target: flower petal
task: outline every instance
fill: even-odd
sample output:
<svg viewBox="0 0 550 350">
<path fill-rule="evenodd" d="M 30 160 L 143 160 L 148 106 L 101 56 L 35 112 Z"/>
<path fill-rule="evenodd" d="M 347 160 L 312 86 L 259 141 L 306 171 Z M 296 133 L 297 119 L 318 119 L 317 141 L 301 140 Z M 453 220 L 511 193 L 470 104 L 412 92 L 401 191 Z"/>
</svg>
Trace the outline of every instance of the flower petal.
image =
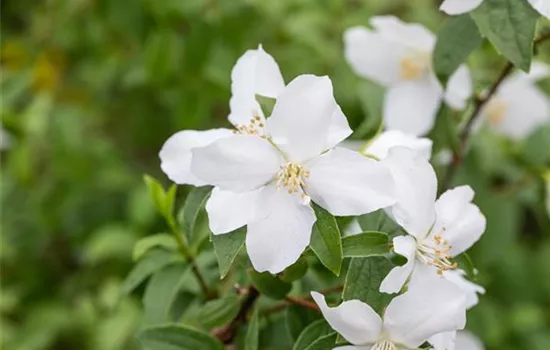
<svg viewBox="0 0 550 350">
<path fill-rule="evenodd" d="M 379 163 L 358 153 L 342 148 L 336 148 L 308 162 L 306 166 L 310 172 L 310 176 L 306 181 L 306 191 L 314 202 L 318 204 L 334 215 L 340 216 L 359 215 L 372 212 L 395 203 L 394 192 L 394 185 L 389 170 Z"/>
<path fill-rule="evenodd" d="M 401 21 L 398 17 L 390 15 L 384 16 L 375 16 L 370 19 L 370 24 L 375 28 L 376 32 L 383 36 L 385 38 L 394 42 L 394 44 L 402 44 L 416 51 L 431 52 L 435 46 L 436 40 L 436 36 L 431 31 L 421 24 L 415 23 L 408 23 Z"/>
<path fill-rule="evenodd" d="M 466 321 L 466 317 L 463 294 L 460 289 L 450 282 L 443 279 L 434 279 L 424 284 L 410 287 L 407 292 L 394 298 L 390 303 L 384 315 L 384 325 L 392 340 L 411 348 L 417 348 L 429 338 L 439 333 L 452 331 L 464 328 Z"/>
<path fill-rule="evenodd" d="M 473 91 L 472 83 L 470 74 L 469 70 L 466 65 L 461 65 L 457 70 L 450 78 L 448 82 L 444 97 L 445 103 L 452 108 L 457 110 L 461 110 L 466 107 L 466 103 L 471 96 Z"/>
<path fill-rule="evenodd" d="M 357 300 L 344 301 L 337 307 L 331 308 L 327 305 L 323 295 L 316 292 L 311 292 L 312 297 L 319 307 L 324 317 L 333 329 L 339 333 L 348 341 L 354 345 L 369 345 L 376 341 L 382 330 L 382 322 L 379 315 L 367 304 Z"/>
<path fill-rule="evenodd" d="M 419 138 L 412 135 L 409 135 L 397 130 L 390 130 L 384 132 L 375 138 L 364 152 L 365 154 L 372 155 L 380 159 L 382 159 L 386 157 L 390 149 L 396 146 L 402 146 L 413 150 L 419 154 L 419 155 L 427 160 L 431 159 L 432 146 L 433 142 L 427 138 Z"/>
<path fill-rule="evenodd" d="M 365 78 L 370 79 L 384 86 L 391 86 L 400 80 L 400 63 L 407 50 L 407 46 L 388 40 L 378 33 L 371 31 L 364 27 L 354 27 L 347 30 L 344 35 L 344 54 L 347 61 L 353 69 L 355 73 Z"/>
<path fill-rule="evenodd" d="M 394 252 L 407 258 L 408 260 L 406 265 L 394 267 L 383 280 L 380 286 L 380 292 L 391 294 L 400 292 L 415 268 L 416 264 L 415 258 L 416 246 L 416 240 L 411 236 L 398 236 L 393 239 Z"/>
<path fill-rule="evenodd" d="M 456 15 L 461 14 L 472 11 L 480 5 L 484 0 L 446 0 L 440 5 L 440 10 L 450 15 Z"/>
<path fill-rule="evenodd" d="M 341 142 L 345 139 L 352 134 L 352 130 L 349 125 L 348 121 L 346 117 L 343 113 L 339 105 L 336 104 L 336 101 L 334 101 L 335 105 L 335 109 L 333 114 L 331 120 L 328 133 L 327 141 L 324 147 L 324 151 L 332 148 Z"/>
<path fill-rule="evenodd" d="M 245 192 L 259 188 L 272 180 L 278 171 L 281 161 L 278 151 L 265 139 L 250 135 L 237 135 L 221 139 L 205 147 L 194 149 L 191 164 L 191 170 L 194 175 L 206 183 L 217 186 L 221 189 L 237 192 Z"/>
<path fill-rule="evenodd" d="M 485 289 L 479 285 L 476 284 L 468 280 L 465 276 L 465 272 L 461 270 L 451 270 L 443 272 L 443 277 L 453 283 L 461 289 L 464 293 L 466 297 L 466 303 L 465 308 L 469 309 L 478 304 L 479 300 L 478 294 L 485 294 Z"/>
<path fill-rule="evenodd" d="M 486 224 L 486 219 L 477 206 L 471 203 L 474 196 L 474 191 L 468 186 L 459 186 L 442 194 L 435 204 L 436 216 L 436 222 L 432 230 L 432 235 L 439 234 L 452 245 L 451 254 L 457 255 L 463 252 L 477 242 L 485 230 Z"/>
<path fill-rule="evenodd" d="M 258 190 L 248 192 L 238 193 L 227 191 L 223 191 L 216 187 L 212 191 L 211 195 L 206 204 L 206 210 L 208 214 L 209 226 L 213 234 L 221 234 L 228 233 L 247 224 L 254 215 L 257 202 Z"/>
<path fill-rule="evenodd" d="M 192 149 L 205 146 L 214 142 L 221 138 L 228 137 L 234 134 L 229 129 L 212 129 L 210 130 L 202 131 L 186 130 L 178 132 L 171 136 L 164 144 L 159 154 L 161 161 L 161 167 L 165 174 L 173 181 L 178 184 L 189 184 L 197 186 L 202 186 L 207 184 L 193 175 L 190 170 L 192 154 Z"/>
<path fill-rule="evenodd" d="M 273 274 L 279 273 L 294 263 L 309 244 L 313 225 L 316 219 L 312 208 L 307 205 L 303 205 L 298 195 L 290 195 L 285 190 L 279 191 L 273 184 L 261 190 L 258 196 L 255 218 L 248 223 L 246 241 L 247 251 L 255 270 L 260 272 L 267 271 Z"/>
<path fill-rule="evenodd" d="M 388 89 L 384 100 L 383 115 L 385 125 L 389 130 L 393 129 L 398 130 L 418 136 L 427 134 L 433 127 L 442 96 L 442 89 L 438 82 L 431 77 L 424 77 L 424 78 L 416 80 L 402 82 L 395 86 Z"/>
<path fill-rule="evenodd" d="M 549 19 L 550 19 L 550 1 L 546 0 L 527 0 L 532 6 L 532 7 L 536 10 L 543 16 Z"/>
<path fill-rule="evenodd" d="M 408 148 L 402 147 L 394 147 L 390 151 L 388 156 L 381 162 L 390 169 L 396 188 L 397 203 L 387 210 L 391 217 L 410 234 L 419 239 L 426 237 L 435 219 L 435 202 L 437 187 L 437 180 L 435 172 L 427 160 Z"/>
<path fill-rule="evenodd" d="M 433 347 L 434 350 L 455 350 L 455 342 L 456 337 L 457 333 L 455 330 L 451 332 L 445 332 L 437 334 L 429 338 L 428 341 Z M 465 350 L 471 350 L 469 349 L 462 349 Z M 457 350 L 461 349 L 456 349 Z"/>
<path fill-rule="evenodd" d="M 456 345 L 455 350 L 484 350 L 483 343 L 472 333 L 468 331 L 461 331 L 457 332 L 456 341 Z"/>
<path fill-rule="evenodd" d="M 291 81 L 277 99 L 271 116 L 267 121 L 267 130 L 272 139 L 292 161 L 299 162 L 312 158 L 324 151 L 327 144 L 334 114 L 338 107 L 333 96 L 332 84 L 328 76 L 320 77 L 312 75 L 301 75 Z"/>
</svg>

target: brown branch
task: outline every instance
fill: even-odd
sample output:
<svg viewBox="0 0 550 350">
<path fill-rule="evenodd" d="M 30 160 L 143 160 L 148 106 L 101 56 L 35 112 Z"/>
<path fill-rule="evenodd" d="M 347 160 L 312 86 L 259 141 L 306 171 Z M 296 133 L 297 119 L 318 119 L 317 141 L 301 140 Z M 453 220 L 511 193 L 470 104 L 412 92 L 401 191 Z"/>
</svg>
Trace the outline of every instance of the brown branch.
<svg viewBox="0 0 550 350">
<path fill-rule="evenodd" d="M 496 81 L 491 86 L 487 94 L 480 98 L 476 98 L 473 111 L 468 118 L 464 127 L 459 134 L 459 142 L 458 149 L 453 152 L 453 156 L 445 174 L 440 191 L 442 192 L 449 188 L 456 173 L 456 172 L 461 165 L 464 159 L 468 141 L 473 127 L 476 121 L 479 117 L 483 108 L 494 95 L 500 86 L 513 70 L 514 64 L 508 61 L 506 65 L 498 76 Z M 534 48 L 545 41 L 550 39 L 550 32 L 543 35 L 534 41 Z"/>
<path fill-rule="evenodd" d="M 319 311 L 319 308 L 315 303 L 302 298 L 293 297 L 287 296 L 285 299 L 288 303 L 300 306 L 306 308 L 316 311 Z"/>
<path fill-rule="evenodd" d="M 214 336 L 216 337 L 225 344 L 229 344 L 233 342 L 234 339 L 237 334 L 238 329 L 240 325 L 246 323 L 247 314 L 254 305 L 260 294 L 256 288 L 250 287 L 245 298 L 242 303 L 238 313 L 232 321 L 226 326 L 217 329 L 213 331 Z"/>
</svg>

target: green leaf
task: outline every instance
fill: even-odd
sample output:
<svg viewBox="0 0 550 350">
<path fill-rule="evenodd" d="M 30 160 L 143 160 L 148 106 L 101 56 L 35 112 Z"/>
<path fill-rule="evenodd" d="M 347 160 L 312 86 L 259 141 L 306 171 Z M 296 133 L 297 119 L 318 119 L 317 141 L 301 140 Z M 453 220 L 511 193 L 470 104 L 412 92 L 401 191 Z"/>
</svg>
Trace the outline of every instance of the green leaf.
<svg viewBox="0 0 550 350">
<path fill-rule="evenodd" d="M 260 273 L 253 270 L 249 270 L 249 275 L 255 287 L 263 294 L 273 299 L 283 299 L 290 291 L 292 287 L 292 284 L 283 281 L 277 277 L 272 275 L 268 273 Z"/>
<path fill-rule="evenodd" d="M 331 350 L 333 349 L 338 336 L 338 333 L 334 332 L 333 333 L 321 337 L 315 341 L 309 346 L 305 349 L 308 350 Z"/>
<path fill-rule="evenodd" d="M 357 92 L 358 96 L 363 112 L 366 117 L 356 130 L 353 136 L 357 139 L 369 139 L 375 136 L 379 130 L 382 124 L 382 113 L 385 90 L 386 89 L 372 82 L 364 80 L 360 85 Z"/>
<path fill-rule="evenodd" d="M 245 350 L 259 350 L 259 312 L 257 308 L 253 314 L 251 319 L 248 325 L 247 331 L 245 339 Z"/>
<path fill-rule="evenodd" d="M 304 329 L 313 322 L 319 319 L 319 313 L 313 310 L 307 309 L 303 307 L 296 305 L 289 305 L 286 309 L 285 315 L 286 325 L 287 330 L 292 340 L 295 341 L 297 340 Z"/>
<path fill-rule="evenodd" d="M 345 237 L 342 238 L 343 254 L 344 257 L 357 257 L 380 256 L 390 252 L 390 248 L 388 235 L 382 232 L 371 231 L 369 232 L 365 232 L 358 234 Z"/>
<path fill-rule="evenodd" d="M 472 13 L 473 18 L 482 34 L 512 63 L 524 71 L 529 71 L 530 66 L 533 53 L 533 44 L 536 26 L 539 15 L 526 0 L 485 0 L 479 8 Z"/>
<path fill-rule="evenodd" d="M 159 213 L 168 220 L 172 219 L 172 214 L 174 205 L 177 188 L 175 184 L 170 187 L 166 192 L 164 188 L 155 178 L 148 175 L 144 175 L 144 181 L 148 189 L 150 197 Z"/>
<path fill-rule="evenodd" d="M 439 32 L 433 55 L 435 72 L 440 81 L 445 85 L 450 77 L 468 57 L 474 50 L 480 46 L 483 40 L 475 23 L 469 14 L 465 14 L 460 16 L 452 17 Z"/>
<path fill-rule="evenodd" d="M 379 210 L 368 214 L 362 215 L 357 218 L 359 225 L 363 231 L 375 231 L 389 233 L 387 234 L 391 235 L 395 234 L 401 228 L 390 218 L 389 218 L 383 209 Z"/>
<path fill-rule="evenodd" d="M 221 326 L 233 319 L 238 313 L 240 306 L 240 297 L 233 295 L 219 299 L 210 301 L 203 305 L 198 312 L 197 317 L 198 320 L 205 328 L 210 329 L 217 326 Z"/>
<path fill-rule="evenodd" d="M 149 325 L 161 323 L 169 321 L 170 309 L 182 284 L 185 280 L 185 274 L 187 267 L 182 264 L 178 264 L 169 266 L 162 270 L 155 273 L 148 283 L 143 297 L 144 311 L 144 322 Z"/>
<path fill-rule="evenodd" d="M 194 187 L 190 192 L 186 200 L 182 210 L 183 212 L 183 225 L 184 231 L 187 237 L 189 241 L 193 235 L 196 220 L 200 211 L 205 205 L 206 201 L 209 197 L 213 187 L 211 186 L 204 186 L 202 187 Z"/>
<path fill-rule="evenodd" d="M 308 266 L 307 259 L 302 256 L 292 265 L 285 269 L 279 277 L 284 281 L 290 283 L 301 278 L 306 274 L 308 270 Z"/>
<path fill-rule="evenodd" d="M 154 250 L 148 254 L 133 267 L 125 280 L 122 288 L 124 293 L 129 293 L 135 289 L 140 284 L 153 273 L 165 267 L 174 261 L 172 254 L 162 250 Z"/>
<path fill-rule="evenodd" d="M 138 338 L 145 350 L 224 350 L 223 344 L 206 333 L 192 328 L 181 325 L 163 325 L 165 326 L 150 327 L 145 329 L 139 333 Z"/>
<path fill-rule="evenodd" d="M 344 300 L 349 300 L 358 299 L 368 304 L 379 314 L 391 299 L 391 295 L 379 292 L 379 288 L 382 281 L 393 267 L 393 265 L 386 257 L 370 257 L 366 258 L 352 258 L 347 273 L 342 296 Z"/>
<path fill-rule="evenodd" d="M 153 248 L 164 248 L 167 250 L 172 251 L 177 249 L 177 243 L 172 235 L 164 233 L 161 233 L 145 237 L 139 240 L 134 246 L 133 252 L 132 256 L 134 261 L 137 261 Z"/>
<path fill-rule="evenodd" d="M 220 278 L 224 278 L 227 274 L 230 268 L 242 247 L 244 246 L 246 234 L 246 226 L 229 233 L 220 235 L 210 235 L 214 246 L 214 250 L 217 260 L 220 274 Z"/>
<path fill-rule="evenodd" d="M 305 350 L 317 340 L 333 332 L 332 328 L 328 324 L 324 319 L 319 319 L 308 326 L 304 329 L 298 338 L 294 345 L 292 350 Z"/>
<path fill-rule="evenodd" d="M 474 281 L 477 279 L 477 270 L 469 254 L 465 252 L 458 256 L 458 259 L 460 267 L 463 271 L 465 271 L 468 278 Z"/>
<path fill-rule="evenodd" d="M 317 219 L 313 228 L 310 246 L 323 265 L 336 275 L 338 276 L 340 273 L 343 255 L 342 249 L 341 236 L 336 220 L 330 213 L 313 202 L 312 205 Z"/>
</svg>

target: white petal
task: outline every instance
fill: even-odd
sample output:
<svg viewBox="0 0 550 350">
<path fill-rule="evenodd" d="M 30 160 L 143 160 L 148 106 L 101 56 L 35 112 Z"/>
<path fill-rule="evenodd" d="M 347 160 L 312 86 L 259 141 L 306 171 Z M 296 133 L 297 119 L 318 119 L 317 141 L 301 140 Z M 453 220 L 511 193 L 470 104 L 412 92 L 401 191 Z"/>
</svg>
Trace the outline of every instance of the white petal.
<svg viewBox="0 0 550 350">
<path fill-rule="evenodd" d="M 433 127 L 442 96 L 442 90 L 439 84 L 429 76 L 421 79 L 412 81 L 404 81 L 395 86 L 388 89 L 384 99 L 383 116 L 385 125 L 389 130 L 393 129 L 398 130 L 418 136 L 427 134 Z"/>
<path fill-rule="evenodd" d="M 234 134 L 229 129 L 212 129 L 210 130 L 202 131 L 186 130 L 178 132 L 171 136 L 164 144 L 159 154 L 161 161 L 161 167 L 165 174 L 173 181 L 178 184 L 189 184 L 197 186 L 202 186 L 207 184 L 193 175 L 190 170 L 192 154 L 192 149 L 206 146 L 221 138 L 228 137 Z"/>
<path fill-rule="evenodd" d="M 466 297 L 466 308 L 469 309 L 478 304 L 479 300 L 478 294 L 485 294 L 485 289 L 479 285 L 476 284 L 466 279 L 464 271 L 460 270 L 452 270 L 443 272 L 443 277 L 453 283 L 461 289 L 464 293 Z"/>
<path fill-rule="evenodd" d="M 378 314 L 367 304 L 357 300 L 344 301 L 339 306 L 332 308 L 328 307 L 323 296 L 316 292 L 311 292 L 312 297 L 319 307 L 324 317 L 334 330 L 341 334 L 346 340 L 355 345 L 368 345 L 374 343 L 380 334 L 382 329 L 382 322 Z"/>
<path fill-rule="evenodd" d="M 388 40 L 378 33 L 369 30 L 363 27 L 354 27 L 347 30 L 344 35 L 344 54 L 347 61 L 356 73 L 365 78 L 370 79 L 384 86 L 391 86 L 400 80 L 400 63 L 407 50 L 407 46 Z"/>
<path fill-rule="evenodd" d="M 384 325 L 389 334 L 391 339 L 410 348 L 417 348 L 429 338 L 439 333 L 452 331 L 464 328 L 466 320 L 466 316 L 464 304 L 464 297 L 461 291 L 452 283 L 443 279 L 435 279 L 424 284 L 416 286 L 411 286 L 407 292 L 393 299 L 386 310 L 383 319 Z"/>
<path fill-rule="evenodd" d="M 427 160 L 429 160 L 431 156 L 433 142 L 427 138 L 419 138 L 415 136 L 406 134 L 397 130 L 390 130 L 384 132 L 375 138 L 364 152 L 365 154 L 372 155 L 380 159 L 385 158 L 392 147 L 399 146 L 403 146 L 411 149 Z"/>
<path fill-rule="evenodd" d="M 422 25 L 417 23 L 406 23 L 400 20 L 398 17 L 389 15 L 385 16 L 375 16 L 370 19 L 370 24 L 375 28 L 377 32 L 385 38 L 399 44 L 405 45 L 416 51 L 430 52 L 432 51 L 436 41 L 436 36 L 428 29 Z"/>
<path fill-rule="evenodd" d="M 301 75 L 294 79 L 284 90 L 277 99 L 271 116 L 267 121 L 267 130 L 274 141 L 292 161 L 300 162 L 311 158 L 323 152 L 327 144 L 334 114 L 338 106 L 333 97 L 332 83 L 328 77 L 320 77 L 312 75 Z"/>
<path fill-rule="evenodd" d="M 473 245 L 481 236 L 485 230 L 486 224 L 486 219 L 477 206 L 471 203 L 474 196 L 473 190 L 468 186 L 459 186 L 442 194 L 435 204 L 436 216 L 436 222 L 432 230 L 432 234 L 440 234 L 452 245 L 451 254 L 457 255 L 463 252 Z"/>
<path fill-rule="evenodd" d="M 411 236 L 397 236 L 393 240 L 394 251 L 408 259 L 406 265 L 394 267 L 383 280 L 380 286 L 380 292 L 391 294 L 400 292 L 415 268 L 416 263 L 415 259 L 416 245 L 415 239 Z"/>
<path fill-rule="evenodd" d="M 543 16 L 549 19 L 550 19 L 550 1 L 548 0 L 528 0 L 528 1 L 533 7 L 536 10 Z"/>
<path fill-rule="evenodd" d="M 247 224 L 250 219 L 254 217 L 255 210 L 257 203 L 258 190 L 248 192 L 238 193 L 220 190 L 219 188 L 214 188 L 206 204 L 206 210 L 208 214 L 209 226 L 213 234 L 222 234 L 230 232 Z"/>
<path fill-rule="evenodd" d="M 395 203 L 394 186 L 390 171 L 382 164 L 360 154 L 343 148 L 336 148 L 314 159 L 306 165 L 310 172 L 310 176 L 306 181 L 306 191 L 314 202 L 328 210 L 331 214 L 339 216 L 358 215 L 372 212 Z"/>
<path fill-rule="evenodd" d="M 550 66 L 542 62 L 534 61 L 531 65 L 529 73 L 526 73 L 522 71 L 518 71 L 513 74 L 511 78 L 512 79 L 518 78 L 527 80 L 532 82 L 536 82 L 549 76 L 550 76 Z"/>
<path fill-rule="evenodd" d="M 455 350 L 455 341 L 457 333 L 456 330 L 452 332 L 446 332 L 437 334 L 429 338 L 428 341 L 433 347 L 434 350 Z"/>
<path fill-rule="evenodd" d="M 324 147 L 324 151 L 325 150 L 331 149 L 352 134 L 352 130 L 349 125 L 348 121 L 346 117 L 343 113 L 339 105 L 338 106 L 334 100 L 335 108 L 331 120 L 328 133 L 327 141 Z"/>
<path fill-rule="evenodd" d="M 395 182 L 397 199 L 397 203 L 387 210 L 391 217 L 410 234 L 419 239 L 424 238 L 428 233 L 435 220 L 435 202 L 437 187 L 437 179 L 434 170 L 427 160 L 408 148 L 400 147 L 395 147 L 390 150 L 389 155 L 381 162 L 390 169 Z"/>
<path fill-rule="evenodd" d="M 457 333 L 455 350 L 484 350 L 483 343 L 475 335 L 468 331 L 461 331 Z"/>
<path fill-rule="evenodd" d="M 450 78 L 448 82 L 444 97 L 446 104 L 452 108 L 458 110 L 463 110 L 466 106 L 467 101 L 471 97 L 473 90 L 472 84 L 471 77 L 469 70 L 466 65 L 461 65 L 457 70 Z"/>
<path fill-rule="evenodd" d="M 299 195 L 290 195 L 285 190 L 278 191 L 273 184 L 264 188 L 258 195 L 255 217 L 248 225 L 246 239 L 246 248 L 254 269 L 260 272 L 267 271 L 273 274 L 278 273 L 294 263 L 309 244 L 313 225 L 316 219 L 311 206 L 303 205 Z"/>
<path fill-rule="evenodd" d="M 445 0 L 440 7 L 440 10 L 450 15 L 456 15 L 464 13 L 469 12 L 478 7 L 484 0 Z"/>
<path fill-rule="evenodd" d="M 257 136 L 245 135 L 236 135 L 221 139 L 205 147 L 194 149 L 191 164 L 191 171 L 195 176 L 209 184 L 217 186 L 221 189 L 237 192 L 245 192 L 256 189 L 270 182 L 278 172 L 281 162 L 279 152 L 266 140 Z"/>
<path fill-rule="evenodd" d="M 332 349 L 334 350 L 371 350 L 372 348 L 372 346 L 341 346 L 343 347 L 338 347 Z"/>
</svg>

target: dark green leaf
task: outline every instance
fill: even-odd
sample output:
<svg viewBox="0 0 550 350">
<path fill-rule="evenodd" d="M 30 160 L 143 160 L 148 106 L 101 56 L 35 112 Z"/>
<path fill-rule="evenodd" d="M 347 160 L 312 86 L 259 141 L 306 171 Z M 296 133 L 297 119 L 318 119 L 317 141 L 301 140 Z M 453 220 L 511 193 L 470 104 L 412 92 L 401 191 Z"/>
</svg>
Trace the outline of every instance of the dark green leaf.
<svg viewBox="0 0 550 350">
<path fill-rule="evenodd" d="M 382 281 L 393 267 L 393 265 L 386 257 L 369 257 L 367 258 L 352 258 L 348 270 L 343 292 L 343 300 L 347 300 L 358 299 L 368 304 L 376 311 L 380 313 L 383 308 L 391 300 L 392 296 L 388 294 L 382 293 L 378 290 Z"/>
<path fill-rule="evenodd" d="M 481 32 L 495 47 L 500 52 L 510 61 L 519 68 L 525 71 L 529 71 L 533 52 L 533 44 L 535 33 L 536 25 L 539 15 L 526 0 L 485 0 L 479 8 L 472 13 L 472 15 Z"/>
<path fill-rule="evenodd" d="M 182 264 L 169 266 L 162 270 L 155 273 L 148 284 L 143 297 L 145 324 L 156 324 L 168 321 L 172 304 L 185 279 L 186 266 Z"/>
<path fill-rule="evenodd" d="M 379 210 L 368 214 L 362 215 L 357 218 L 359 225 L 363 231 L 374 231 L 383 232 L 387 233 L 391 235 L 395 233 L 399 230 L 399 226 L 390 218 L 387 215 L 383 209 Z"/>
<path fill-rule="evenodd" d="M 323 319 L 320 319 L 307 326 L 301 333 L 293 347 L 293 350 L 305 350 L 317 340 L 323 337 L 323 336 L 330 335 L 333 331 L 329 324 Z"/>
<path fill-rule="evenodd" d="M 197 217 L 200 211 L 205 205 L 206 201 L 209 197 L 212 190 L 212 186 L 205 186 L 201 187 L 196 187 L 192 189 L 187 198 L 183 207 L 183 225 L 184 231 L 187 236 L 188 240 L 191 240 L 193 233 Z"/>
<path fill-rule="evenodd" d="M 303 307 L 296 305 L 289 305 L 286 309 L 285 315 L 286 323 L 286 327 L 289 334 L 293 341 L 297 340 L 300 335 L 305 328 L 310 324 L 319 318 L 319 313 L 313 310 L 307 309 Z"/>
<path fill-rule="evenodd" d="M 307 259 L 302 256 L 295 263 L 284 270 L 280 276 L 280 279 L 286 282 L 290 283 L 301 278 L 306 274 L 308 270 L 308 266 Z"/>
<path fill-rule="evenodd" d="M 259 350 L 259 312 L 257 308 L 253 314 L 251 319 L 248 325 L 245 341 L 245 350 Z"/>
<path fill-rule="evenodd" d="M 313 228 L 310 246 L 323 265 L 338 276 L 340 273 L 343 255 L 342 249 L 341 236 L 337 223 L 334 217 L 327 211 L 314 203 L 312 205 L 317 219 Z"/>
<path fill-rule="evenodd" d="M 220 274 L 220 278 L 224 278 L 228 272 L 237 255 L 244 245 L 246 234 L 246 226 L 229 233 L 220 235 L 211 235 L 212 240 L 214 247 L 214 249 L 218 263 Z"/>
<path fill-rule="evenodd" d="M 380 256 L 389 253 L 390 247 L 387 234 L 375 231 L 371 231 L 344 237 L 342 238 L 343 254 L 344 257 L 357 257 Z"/>
<path fill-rule="evenodd" d="M 151 327 L 147 328 L 139 333 L 138 338 L 145 350 L 224 350 L 223 344 L 213 338 L 208 334 L 192 328 L 181 325 L 163 325 L 165 326 Z"/>
<path fill-rule="evenodd" d="M 477 271 L 473 262 L 471 258 L 468 253 L 464 252 L 465 253 L 460 254 L 458 258 L 459 264 L 461 269 L 466 272 L 467 277 L 472 280 L 475 281 L 477 278 Z"/>
<path fill-rule="evenodd" d="M 434 69 L 437 76 L 445 86 L 449 78 L 477 47 L 479 47 L 482 41 L 482 38 L 476 25 L 469 14 L 465 14 L 460 16 L 452 17 L 439 32 L 433 56 L 434 62 Z"/>
<path fill-rule="evenodd" d="M 150 252 L 132 268 L 132 269 L 125 280 L 122 288 L 124 293 L 129 293 L 132 291 L 147 278 L 152 274 L 170 264 L 174 260 L 172 254 L 166 251 L 160 250 L 155 250 Z"/>
<path fill-rule="evenodd" d="M 305 349 L 308 350 L 332 350 L 334 347 L 338 334 L 334 332 L 333 333 L 321 337 L 315 341 L 309 346 Z"/>
<path fill-rule="evenodd" d="M 134 261 L 138 260 L 145 254 L 149 251 L 154 248 L 164 248 L 167 250 L 177 250 L 177 243 L 172 235 L 164 233 L 160 233 L 154 235 L 145 237 L 139 240 L 134 246 L 132 256 Z"/>
<path fill-rule="evenodd" d="M 198 322 L 208 329 L 210 329 L 214 327 L 223 325 L 228 322 L 236 316 L 240 307 L 240 298 L 234 295 L 233 296 L 229 296 L 219 299 L 210 301 L 201 307 L 197 315 Z"/>
<path fill-rule="evenodd" d="M 255 287 L 263 294 L 271 298 L 276 299 L 283 299 L 290 291 L 293 285 L 283 281 L 277 277 L 272 275 L 268 273 L 260 273 L 253 270 L 249 270 L 249 275 Z"/>
</svg>

